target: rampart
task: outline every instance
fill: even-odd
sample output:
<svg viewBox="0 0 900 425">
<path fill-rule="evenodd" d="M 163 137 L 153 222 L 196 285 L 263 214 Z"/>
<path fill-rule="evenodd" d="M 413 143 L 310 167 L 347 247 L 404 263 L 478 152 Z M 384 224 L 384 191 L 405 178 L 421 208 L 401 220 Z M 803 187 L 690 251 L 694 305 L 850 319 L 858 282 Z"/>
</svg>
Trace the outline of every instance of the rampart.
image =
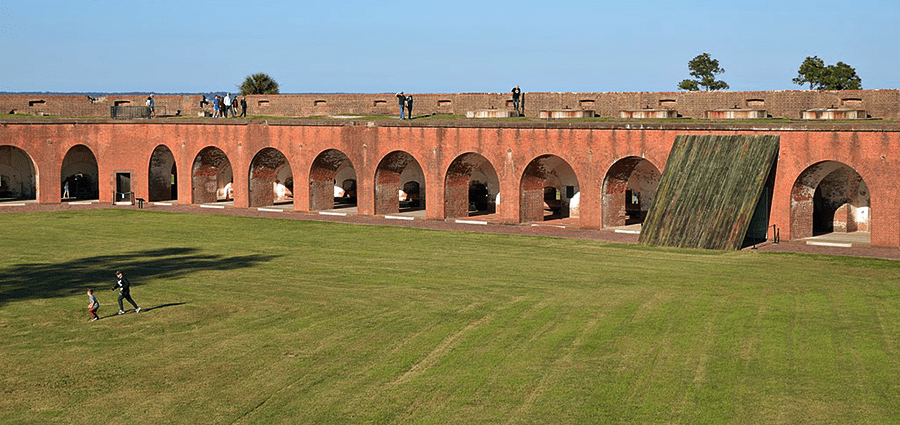
<svg viewBox="0 0 900 425">
<path fill-rule="evenodd" d="M 865 118 L 900 120 L 900 90 L 823 91 L 801 90 L 734 92 L 729 91 L 707 92 L 526 92 L 524 96 L 524 110 L 527 117 L 538 117 L 539 110 L 574 109 L 595 111 L 597 116 L 618 118 L 622 110 L 669 110 L 684 118 L 705 119 L 709 111 L 728 109 L 746 109 L 762 111 L 770 118 L 789 119 L 802 119 L 804 111 L 816 109 L 848 109 L 865 111 Z M 292 94 L 247 96 L 248 114 L 260 116 L 313 117 L 340 115 L 390 115 L 398 113 L 397 99 L 393 93 L 380 94 Z M 0 95 L 0 114 L 25 114 L 70 117 L 110 117 L 110 106 L 143 106 L 147 95 L 110 95 L 96 98 L 80 95 L 37 95 Z M 458 93 L 454 94 L 408 93 L 414 96 L 414 115 L 450 114 L 463 115 L 469 111 L 481 109 L 513 109 L 509 93 Z M 212 109 L 209 105 L 201 106 L 202 95 L 154 95 L 156 108 L 165 115 L 195 117 Z"/>
<path fill-rule="evenodd" d="M 485 215 L 499 223 L 517 224 L 562 218 L 585 228 L 606 228 L 640 222 L 651 206 L 672 145 L 678 135 L 776 135 L 780 140 L 778 158 L 765 193 L 769 200 L 768 224 L 780 230 L 781 238 L 803 238 L 822 231 L 870 231 L 872 245 L 900 247 L 900 125 L 872 121 L 809 125 L 717 123 L 691 121 L 635 124 L 631 122 L 530 122 L 311 120 L 217 120 L 196 118 L 181 120 L 103 120 L 45 119 L 0 121 L 0 196 L 36 199 L 40 203 L 61 203 L 66 182 L 70 182 L 71 197 L 113 202 L 118 193 L 130 191 L 146 200 L 198 204 L 232 202 L 235 207 L 263 207 L 287 202 L 294 211 L 331 211 L 341 203 L 352 204 L 358 214 L 391 215 L 410 209 L 424 210 L 425 219 L 457 219 Z"/>
</svg>

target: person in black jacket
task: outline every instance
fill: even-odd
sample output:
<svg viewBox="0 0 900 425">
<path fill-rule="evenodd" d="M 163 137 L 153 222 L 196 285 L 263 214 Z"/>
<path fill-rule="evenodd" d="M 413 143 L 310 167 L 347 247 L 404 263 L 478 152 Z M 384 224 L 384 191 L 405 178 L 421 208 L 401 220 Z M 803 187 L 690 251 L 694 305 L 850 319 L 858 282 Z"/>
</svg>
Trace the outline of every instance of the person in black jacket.
<svg viewBox="0 0 900 425">
<path fill-rule="evenodd" d="M 410 95 L 406 97 L 407 118 L 410 121 L 413 117 L 413 113 L 412 115 L 413 107 L 413 99 L 412 95 Z"/>
<path fill-rule="evenodd" d="M 519 113 L 520 101 L 521 91 L 518 85 L 515 85 L 511 91 L 514 108 L 517 113 Z"/>
<path fill-rule="evenodd" d="M 117 282 L 111 290 L 119 290 L 118 304 L 120 308 L 118 314 L 124 314 L 125 312 L 123 308 L 123 299 L 127 300 L 135 309 L 135 313 L 139 313 L 141 309 L 132 298 L 130 294 L 130 283 L 127 278 L 124 277 L 122 271 L 116 271 Z"/>
</svg>

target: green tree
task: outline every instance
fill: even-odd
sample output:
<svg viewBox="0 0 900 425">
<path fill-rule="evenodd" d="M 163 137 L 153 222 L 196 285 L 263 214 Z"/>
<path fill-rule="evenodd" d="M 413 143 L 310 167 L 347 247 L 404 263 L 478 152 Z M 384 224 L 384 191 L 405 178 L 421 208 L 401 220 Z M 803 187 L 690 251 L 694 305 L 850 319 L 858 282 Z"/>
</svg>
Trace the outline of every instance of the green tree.
<svg viewBox="0 0 900 425">
<path fill-rule="evenodd" d="M 724 73 L 724 69 L 719 66 L 718 60 L 714 59 L 707 53 L 702 53 L 688 62 L 689 74 L 697 80 L 686 79 L 679 83 L 678 88 L 683 90 L 694 91 L 699 91 L 701 87 L 707 91 L 728 89 L 729 85 L 725 82 L 716 80 L 715 74 Z"/>
<path fill-rule="evenodd" d="M 858 90 L 862 89 L 861 79 L 856 73 L 856 69 L 840 61 L 836 63 L 838 64 L 825 66 L 823 61 L 816 56 L 811 57 L 807 57 L 801 65 L 798 71 L 798 76 L 791 81 L 799 85 L 810 84 L 810 89 L 829 90 Z"/>
<path fill-rule="evenodd" d="M 809 84 L 811 90 L 819 87 L 826 69 L 824 61 L 816 56 L 805 58 L 798 71 L 798 76 L 792 80 L 795 84 L 800 85 Z"/>
<path fill-rule="evenodd" d="M 247 77 L 239 87 L 241 91 L 241 95 L 256 94 L 279 94 L 279 88 L 278 83 L 265 73 L 257 73 Z"/>
<path fill-rule="evenodd" d="M 828 90 L 862 90 L 861 78 L 856 73 L 854 68 L 840 61 L 837 64 L 828 66 L 823 81 L 823 89 Z"/>
</svg>

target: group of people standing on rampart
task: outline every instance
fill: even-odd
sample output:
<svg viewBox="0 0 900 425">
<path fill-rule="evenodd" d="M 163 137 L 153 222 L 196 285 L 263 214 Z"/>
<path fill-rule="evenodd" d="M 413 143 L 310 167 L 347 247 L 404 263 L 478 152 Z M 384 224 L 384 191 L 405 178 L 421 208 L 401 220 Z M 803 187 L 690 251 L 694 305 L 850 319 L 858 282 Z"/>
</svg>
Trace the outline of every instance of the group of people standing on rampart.
<svg viewBox="0 0 900 425">
<path fill-rule="evenodd" d="M 397 93 L 398 103 L 401 120 L 406 119 L 412 119 L 413 117 L 412 113 L 413 107 L 413 95 L 405 95 L 402 91 Z M 517 114 L 524 115 L 524 106 L 522 100 L 524 97 L 518 85 L 516 85 L 511 90 L 513 106 Z"/>
<path fill-rule="evenodd" d="M 217 95 L 214 96 L 214 98 L 210 103 L 205 96 L 201 99 L 200 105 L 201 109 L 207 104 L 212 104 L 213 108 L 213 118 L 228 118 L 230 112 L 232 119 L 237 116 L 246 117 L 247 107 L 246 97 L 242 97 L 239 102 L 237 96 L 231 97 L 228 92 L 224 97 Z M 240 115 L 237 114 L 238 107 L 240 107 Z"/>
</svg>

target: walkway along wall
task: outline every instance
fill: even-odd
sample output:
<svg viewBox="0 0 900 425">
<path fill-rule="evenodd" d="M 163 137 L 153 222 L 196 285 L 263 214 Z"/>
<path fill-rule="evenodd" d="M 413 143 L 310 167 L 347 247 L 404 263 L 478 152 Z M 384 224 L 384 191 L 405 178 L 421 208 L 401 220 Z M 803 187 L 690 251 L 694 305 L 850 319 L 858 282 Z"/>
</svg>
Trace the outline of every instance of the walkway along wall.
<svg viewBox="0 0 900 425">
<path fill-rule="evenodd" d="M 329 192 L 349 176 L 356 179 L 354 193 L 359 214 L 389 214 L 399 208 L 391 199 L 398 189 L 406 189 L 424 208 L 428 220 L 465 215 L 464 180 L 470 180 L 469 205 L 484 204 L 499 222 L 512 224 L 540 219 L 541 206 L 559 217 L 572 217 L 583 227 L 596 229 L 625 224 L 628 205 L 617 199 L 629 193 L 652 197 L 646 182 L 627 182 L 635 170 L 647 169 L 653 183 L 664 170 L 670 148 L 678 135 L 780 135 L 780 146 L 771 196 L 770 224 L 777 226 L 783 239 L 813 235 L 816 209 L 829 204 L 826 220 L 836 229 L 869 230 L 873 246 L 900 247 L 900 128 L 835 125 L 813 129 L 763 125 L 669 124 L 589 123 L 441 123 L 304 121 L 271 123 L 259 122 L 89 122 L 40 120 L 32 122 L 0 122 L 0 147 L 32 159 L 36 199 L 42 203 L 61 203 L 64 158 L 76 150 L 86 163 L 94 157 L 99 201 L 112 202 L 119 175 L 127 174 L 136 197 L 164 199 L 166 190 L 151 189 L 151 182 L 168 181 L 157 173 L 170 167 L 178 173 L 172 195 L 181 204 L 213 202 L 217 199 L 233 197 L 235 207 L 259 206 L 292 199 L 295 212 L 332 207 Z M 27 167 L 19 166 L 15 173 L 28 173 Z M 257 190 L 264 195 L 250 197 Z"/>
<path fill-rule="evenodd" d="M 830 91 L 814 90 L 675 92 L 525 92 L 524 112 L 527 117 L 539 117 L 539 110 L 557 110 L 562 109 L 593 110 L 597 116 L 618 118 L 623 110 L 664 110 L 685 118 L 706 119 L 708 111 L 727 109 L 748 109 L 763 111 L 772 118 L 801 119 L 805 111 L 813 109 L 865 111 L 861 118 L 868 117 L 887 120 L 900 120 L 900 90 L 895 89 Z M 322 117 L 333 115 L 399 115 L 395 93 L 290 94 L 246 96 L 249 116 Z M 0 96 L 0 114 L 23 114 L 71 117 L 110 117 L 110 106 L 143 106 L 148 95 L 122 95 L 112 94 L 96 98 L 82 95 L 11 94 Z M 414 115 L 449 114 L 464 115 L 469 111 L 481 109 L 513 109 L 510 92 L 494 93 L 407 93 L 415 97 Z M 195 117 L 202 113 L 212 114 L 211 104 L 201 104 L 204 95 L 155 95 L 155 106 L 159 115 Z"/>
</svg>

